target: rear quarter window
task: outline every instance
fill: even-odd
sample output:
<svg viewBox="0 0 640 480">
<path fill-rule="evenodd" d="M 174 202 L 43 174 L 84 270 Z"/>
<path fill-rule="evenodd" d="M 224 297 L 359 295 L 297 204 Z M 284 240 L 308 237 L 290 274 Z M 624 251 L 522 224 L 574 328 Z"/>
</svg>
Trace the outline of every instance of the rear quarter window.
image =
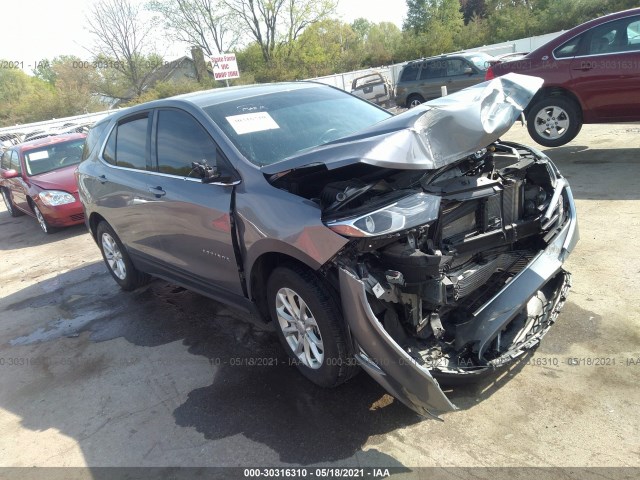
<svg viewBox="0 0 640 480">
<path fill-rule="evenodd" d="M 95 124 L 89 131 L 83 147 L 82 158 L 83 161 L 87 159 L 89 156 L 101 142 L 105 133 L 110 122 L 106 121 Z"/>
<path fill-rule="evenodd" d="M 401 75 L 400 82 L 408 82 L 417 80 L 419 69 L 419 64 L 409 64 L 404 67 Z"/>
</svg>

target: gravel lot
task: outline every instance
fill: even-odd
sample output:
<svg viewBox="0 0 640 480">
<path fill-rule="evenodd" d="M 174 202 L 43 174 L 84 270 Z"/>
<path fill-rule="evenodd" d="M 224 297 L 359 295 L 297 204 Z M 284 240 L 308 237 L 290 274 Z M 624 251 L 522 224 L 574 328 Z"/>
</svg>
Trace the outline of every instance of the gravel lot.
<svg viewBox="0 0 640 480">
<path fill-rule="evenodd" d="M 122 293 L 106 271 L 97 247 L 81 225 L 46 237 L 33 218 L 13 218 L 0 206 L 0 466 L 288 466 L 311 465 L 408 467 L 435 466 L 640 467 L 640 307 L 637 293 L 640 289 L 640 188 L 640 124 L 585 126 L 580 135 L 567 146 L 545 150 L 570 180 L 577 203 L 581 240 L 566 266 L 573 274 L 573 288 L 564 310 L 538 350 L 498 378 L 491 378 L 478 385 L 450 388 L 450 398 L 462 410 L 443 416 L 444 422 L 421 419 L 387 394 L 364 373 L 332 392 L 315 387 L 288 365 L 273 332 L 249 322 L 232 309 L 159 280 L 134 293 Z M 505 137 L 511 140 L 532 143 L 519 123 Z M 240 366 L 248 359 L 270 359 L 271 366 Z"/>
</svg>

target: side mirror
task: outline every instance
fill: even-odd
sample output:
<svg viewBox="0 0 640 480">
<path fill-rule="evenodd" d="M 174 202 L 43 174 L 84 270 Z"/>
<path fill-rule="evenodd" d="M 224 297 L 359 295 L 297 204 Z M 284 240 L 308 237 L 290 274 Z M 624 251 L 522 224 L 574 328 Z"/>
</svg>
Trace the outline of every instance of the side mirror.
<svg viewBox="0 0 640 480">
<path fill-rule="evenodd" d="M 211 183 L 215 181 L 220 178 L 220 174 L 215 167 L 210 166 L 205 163 L 192 162 L 192 173 L 195 172 L 201 179 L 203 183 Z"/>
<path fill-rule="evenodd" d="M 466 67 L 463 71 L 464 74 L 467 75 L 472 75 L 473 73 L 473 69 L 470 67 Z"/>
<path fill-rule="evenodd" d="M 1 176 L 3 177 L 1 178 L 8 179 L 15 178 L 19 176 L 19 173 L 14 169 L 9 169 L 11 170 L 6 170 L 2 172 Z"/>
<path fill-rule="evenodd" d="M 240 182 L 231 176 L 223 176 L 215 167 L 207 165 L 206 162 L 201 163 L 197 162 L 192 162 L 192 173 L 196 173 L 201 179 L 202 183 L 212 184 L 213 183 L 220 185 L 227 185 L 231 186 L 236 185 Z"/>
</svg>

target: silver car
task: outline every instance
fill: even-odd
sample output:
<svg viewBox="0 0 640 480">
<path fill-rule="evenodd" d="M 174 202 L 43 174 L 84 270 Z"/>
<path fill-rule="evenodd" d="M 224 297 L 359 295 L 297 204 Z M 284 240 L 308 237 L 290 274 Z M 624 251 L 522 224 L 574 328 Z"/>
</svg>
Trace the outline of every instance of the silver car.
<svg viewBox="0 0 640 480">
<path fill-rule="evenodd" d="M 325 388 L 340 385 L 362 368 L 398 399 L 423 416 L 455 410 L 434 377 L 449 376 L 471 379 L 500 368 L 536 346 L 555 321 L 568 293 L 570 278 L 561 265 L 578 240 L 575 206 L 567 181 L 547 157 L 535 149 L 497 139 L 510 128 L 542 83 L 540 79 L 511 74 L 394 116 L 372 104 L 329 86 L 303 82 L 219 89 L 139 105 L 108 117 L 91 129 L 77 176 L 88 227 L 115 281 L 125 290 L 136 289 L 155 275 L 273 322 L 284 349 L 304 376 Z"/>
</svg>

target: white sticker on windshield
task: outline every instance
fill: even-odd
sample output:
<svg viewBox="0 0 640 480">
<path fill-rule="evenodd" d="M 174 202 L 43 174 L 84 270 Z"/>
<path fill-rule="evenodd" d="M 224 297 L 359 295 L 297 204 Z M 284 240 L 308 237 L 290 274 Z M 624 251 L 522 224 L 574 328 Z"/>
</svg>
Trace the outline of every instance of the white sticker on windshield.
<svg viewBox="0 0 640 480">
<path fill-rule="evenodd" d="M 41 151 L 32 153 L 27 155 L 30 161 L 45 159 L 49 158 L 49 155 L 47 150 L 43 150 Z"/>
<path fill-rule="evenodd" d="M 257 112 L 255 113 L 251 113 L 226 117 L 226 119 L 230 124 L 238 135 L 274 129 L 279 129 L 280 127 L 270 115 L 268 112 Z"/>
</svg>

